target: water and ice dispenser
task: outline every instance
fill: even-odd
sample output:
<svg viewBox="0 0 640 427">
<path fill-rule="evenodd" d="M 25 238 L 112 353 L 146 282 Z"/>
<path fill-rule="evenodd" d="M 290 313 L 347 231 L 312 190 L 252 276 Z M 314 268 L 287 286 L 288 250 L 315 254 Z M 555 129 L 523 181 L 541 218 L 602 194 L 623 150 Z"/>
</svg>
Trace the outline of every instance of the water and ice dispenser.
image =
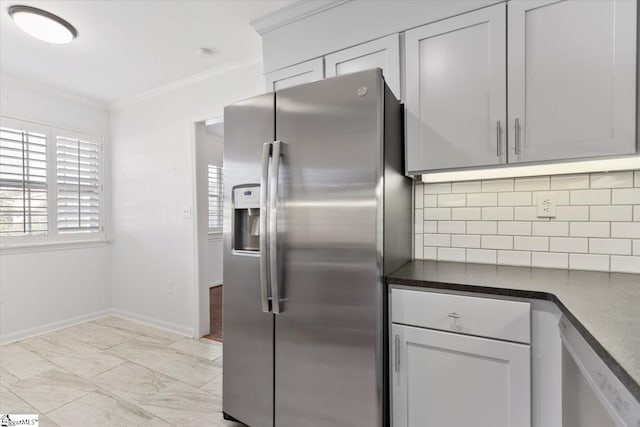
<svg viewBox="0 0 640 427">
<path fill-rule="evenodd" d="M 258 252 L 260 244 L 259 234 L 260 220 L 260 185 L 240 185 L 233 188 L 233 249 L 236 251 L 245 251 Z"/>
</svg>

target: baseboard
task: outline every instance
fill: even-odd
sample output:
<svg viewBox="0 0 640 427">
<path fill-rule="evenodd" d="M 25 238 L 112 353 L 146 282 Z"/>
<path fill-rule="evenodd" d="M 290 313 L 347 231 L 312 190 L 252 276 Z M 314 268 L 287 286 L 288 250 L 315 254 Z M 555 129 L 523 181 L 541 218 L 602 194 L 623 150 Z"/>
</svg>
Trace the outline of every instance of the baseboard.
<svg viewBox="0 0 640 427">
<path fill-rule="evenodd" d="M 113 310 L 108 309 L 98 311 L 52 323 L 48 323 L 44 325 L 22 330 L 8 334 L 0 335 L 0 344 L 6 344 L 27 338 L 51 332 L 78 324 L 104 317 L 112 314 Z"/>
<path fill-rule="evenodd" d="M 115 316 L 134 321 L 150 326 L 187 337 L 193 337 L 195 336 L 193 328 L 186 327 L 176 324 L 134 313 L 118 309 L 111 309 L 110 314 Z"/>
<path fill-rule="evenodd" d="M 0 345 L 7 344 L 17 341 L 51 332 L 111 315 L 123 318 L 187 337 L 195 337 L 193 328 L 186 327 L 169 322 L 117 309 L 106 309 L 90 313 L 32 328 L 26 329 L 8 334 L 0 335 Z"/>
</svg>

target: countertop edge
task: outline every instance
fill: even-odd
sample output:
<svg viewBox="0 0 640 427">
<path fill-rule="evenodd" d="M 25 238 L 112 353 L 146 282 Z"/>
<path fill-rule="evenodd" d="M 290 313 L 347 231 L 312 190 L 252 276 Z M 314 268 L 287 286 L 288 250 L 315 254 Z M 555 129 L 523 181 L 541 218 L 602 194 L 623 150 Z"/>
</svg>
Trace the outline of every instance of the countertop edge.
<svg viewBox="0 0 640 427">
<path fill-rule="evenodd" d="M 397 285 L 435 289 L 442 289 L 484 294 L 543 300 L 553 302 L 570 321 L 592 348 L 630 392 L 636 400 L 640 401 L 640 385 L 631 376 L 609 353 L 591 333 L 587 330 L 576 316 L 572 313 L 567 308 L 557 296 L 552 293 L 541 291 L 533 291 L 493 287 L 489 286 L 430 281 L 426 280 L 407 279 L 397 278 L 390 274 L 385 281 L 387 285 Z"/>
</svg>

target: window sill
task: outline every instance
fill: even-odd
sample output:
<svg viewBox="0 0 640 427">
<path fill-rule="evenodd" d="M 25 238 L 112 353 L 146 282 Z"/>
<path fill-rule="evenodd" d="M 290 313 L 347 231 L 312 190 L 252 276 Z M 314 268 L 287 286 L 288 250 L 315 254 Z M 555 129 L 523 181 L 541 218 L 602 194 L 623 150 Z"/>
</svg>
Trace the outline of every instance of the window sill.
<svg viewBox="0 0 640 427">
<path fill-rule="evenodd" d="M 209 232 L 208 235 L 208 240 L 211 241 L 222 240 L 223 238 L 223 233 L 221 232 Z"/>
<path fill-rule="evenodd" d="M 110 242 L 109 240 L 87 240 L 48 242 L 36 242 L 21 244 L 15 244 L 3 246 L 0 246 L 0 254 L 3 255 L 30 253 L 66 250 L 89 248 L 107 246 Z"/>
</svg>

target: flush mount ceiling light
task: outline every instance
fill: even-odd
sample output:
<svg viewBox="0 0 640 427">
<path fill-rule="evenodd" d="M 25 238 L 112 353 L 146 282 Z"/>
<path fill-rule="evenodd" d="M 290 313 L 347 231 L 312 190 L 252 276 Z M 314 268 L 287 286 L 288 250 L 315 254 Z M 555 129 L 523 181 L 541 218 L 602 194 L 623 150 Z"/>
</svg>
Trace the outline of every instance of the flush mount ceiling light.
<svg viewBox="0 0 640 427">
<path fill-rule="evenodd" d="M 65 20 L 51 13 L 44 10 L 28 6 L 19 5 L 15 5 L 8 8 L 8 12 L 11 17 L 18 27 L 30 35 L 36 38 L 49 43 L 60 44 L 71 43 L 77 36 L 77 30 L 69 23 Z"/>
</svg>

